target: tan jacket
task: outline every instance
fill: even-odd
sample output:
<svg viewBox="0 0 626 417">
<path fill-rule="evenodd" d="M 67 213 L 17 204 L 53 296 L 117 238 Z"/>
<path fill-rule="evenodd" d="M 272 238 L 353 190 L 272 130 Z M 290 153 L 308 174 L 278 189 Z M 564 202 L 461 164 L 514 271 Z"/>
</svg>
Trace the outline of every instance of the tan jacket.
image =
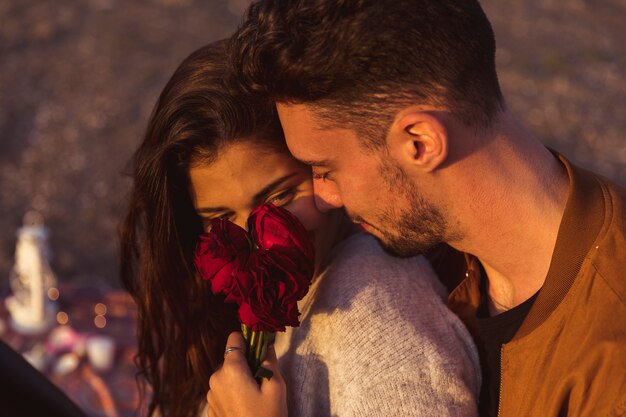
<svg viewBox="0 0 626 417">
<path fill-rule="evenodd" d="M 626 190 L 597 175 L 571 165 L 565 158 L 559 157 L 568 170 L 570 181 L 570 191 L 547 278 L 529 313 L 515 337 L 502 347 L 499 417 L 547 417 L 580 416 L 591 417 L 626 416 Z M 449 295 L 449 305 L 475 334 L 475 312 L 480 300 L 478 259 L 465 254 L 464 279 Z M 445 275 L 454 267 L 454 253 L 449 249 L 447 256 L 439 259 L 438 272 Z"/>
</svg>

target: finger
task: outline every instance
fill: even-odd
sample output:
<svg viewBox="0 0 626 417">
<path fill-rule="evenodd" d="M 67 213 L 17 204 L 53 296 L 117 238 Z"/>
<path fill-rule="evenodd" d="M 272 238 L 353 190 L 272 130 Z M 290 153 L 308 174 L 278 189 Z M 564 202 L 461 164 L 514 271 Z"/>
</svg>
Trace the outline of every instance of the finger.
<svg viewBox="0 0 626 417">
<path fill-rule="evenodd" d="M 250 369 L 245 355 L 246 349 L 246 343 L 241 332 L 233 332 L 228 336 L 225 352 L 225 358 L 222 366 L 212 377 L 219 378 L 220 382 L 214 385 L 219 389 L 223 386 L 247 386 L 247 388 L 258 390 L 258 386 L 255 382 Z"/>
<path fill-rule="evenodd" d="M 221 369 L 212 374 L 209 379 L 209 390 L 207 394 L 207 401 L 210 401 L 210 398 L 215 390 L 215 388 L 219 385 L 217 382 L 219 373 L 223 372 L 222 371 Z"/>
<path fill-rule="evenodd" d="M 212 391 L 208 391 L 206 399 L 207 399 L 208 407 L 208 416 L 210 417 L 214 417 L 218 415 L 217 410 L 218 406 L 214 397 L 214 394 L 212 394 Z"/>
<path fill-rule="evenodd" d="M 245 349 L 245 341 L 241 332 L 231 332 L 227 340 L 227 346 L 233 346 Z"/>
<path fill-rule="evenodd" d="M 229 335 L 227 341 L 225 351 L 225 362 L 232 358 L 245 359 L 246 344 L 241 332 L 234 332 Z"/>
</svg>

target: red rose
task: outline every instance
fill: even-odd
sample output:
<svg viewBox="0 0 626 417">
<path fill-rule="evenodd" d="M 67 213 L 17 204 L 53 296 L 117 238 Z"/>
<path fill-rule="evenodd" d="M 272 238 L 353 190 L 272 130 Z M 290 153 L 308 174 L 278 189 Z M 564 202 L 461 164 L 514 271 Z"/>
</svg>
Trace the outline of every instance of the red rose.
<svg viewBox="0 0 626 417">
<path fill-rule="evenodd" d="M 250 253 L 250 244 L 245 230 L 226 219 L 216 219 L 212 221 L 210 232 L 201 235 L 195 251 L 194 262 L 202 278 L 211 282 L 211 289 L 213 293 L 226 293 L 226 301 L 235 302 L 240 301 L 240 290 L 235 278 L 240 267 L 245 264 Z"/>
<path fill-rule="evenodd" d="M 293 269 L 294 264 L 290 257 L 280 252 L 264 251 L 258 251 L 251 254 L 245 271 L 239 271 L 238 280 L 241 286 L 243 301 L 240 305 L 239 313 L 240 321 L 255 331 L 264 331 L 268 332 L 285 331 L 285 326 L 299 326 L 299 314 L 297 303 L 307 293 L 310 283 L 311 276 Z"/>
<path fill-rule="evenodd" d="M 313 259 L 314 255 L 314 248 L 308 233 L 302 224 L 295 215 L 284 209 L 268 203 L 256 208 L 250 215 L 248 221 L 248 229 L 254 241 L 261 248 L 267 250 L 276 250 L 294 252 L 300 254 L 306 259 Z"/>
<path fill-rule="evenodd" d="M 284 209 L 268 204 L 256 208 L 247 221 L 252 240 L 259 248 L 251 253 L 250 241 L 246 231 L 227 220 L 213 220 L 210 232 L 202 235 L 195 251 L 195 263 L 202 277 L 211 282 L 212 293 L 222 293 L 226 295 L 225 301 L 238 303 L 241 322 L 253 330 L 271 332 L 284 331 L 286 326 L 299 326 L 297 304 L 307 293 L 314 270 L 314 248 L 306 230 L 296 217 Z"/>
</svg>

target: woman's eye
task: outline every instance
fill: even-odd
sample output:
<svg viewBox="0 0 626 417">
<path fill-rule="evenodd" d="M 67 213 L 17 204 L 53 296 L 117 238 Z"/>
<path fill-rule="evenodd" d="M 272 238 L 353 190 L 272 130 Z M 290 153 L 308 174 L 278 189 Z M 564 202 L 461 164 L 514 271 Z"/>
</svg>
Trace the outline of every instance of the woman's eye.
<svg viewBox="0 0 626 417">
<path fill-rule="evenodd" d="M 210 230 L 211 226 L 211 221 L 212 219 L 204 217 L 201 217 L 202 228 L 204 232 L 208 232 Z"/>
<path fill-rule="evenodd" d="M 208 231 L 210 228 L 213 220 L 217 219 L 221 219 L 230 220 L 232 216 L 232 213 L 225 213 L 211 217 L 201 217 L 202 226 L 205 231 Z"/>
<path fill-rule="evenodd" d="M 291 202 L 294 198 L 296 193 L 296 189 L 288 189 L 267 199 L 267 202 L 271 203 L 278 206 L 287 204 Z"/>
<path fill-rule="evenodd" d="M 209 223 L 211 223 L 212 220 L 219 219 L 234 221 L 233 220 L 234 213 L 228 212 L 213 217 L 209 219 Z"/>
</svg>

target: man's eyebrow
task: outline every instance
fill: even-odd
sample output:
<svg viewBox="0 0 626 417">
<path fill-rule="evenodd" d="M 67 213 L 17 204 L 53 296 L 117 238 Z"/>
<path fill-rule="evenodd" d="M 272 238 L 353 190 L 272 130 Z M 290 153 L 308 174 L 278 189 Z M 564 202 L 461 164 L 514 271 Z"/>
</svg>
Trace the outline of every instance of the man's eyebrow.
<svg viewBox="0 0 626 417">
<path fill-rule="evenodd" d="M 267 185 L 253 197 L 255 201 L 256 200 L 260 200 L 272 191 L 283 183 L 287 181 L 298 174 L 298 172 L 294 172 L 281 177 Z M 205 207 L 201 208 L 197 208 L 196 211 L 197 213 L 210 214 L 227 211 L 230 210 L 226 207 Z"/>
</svg>

